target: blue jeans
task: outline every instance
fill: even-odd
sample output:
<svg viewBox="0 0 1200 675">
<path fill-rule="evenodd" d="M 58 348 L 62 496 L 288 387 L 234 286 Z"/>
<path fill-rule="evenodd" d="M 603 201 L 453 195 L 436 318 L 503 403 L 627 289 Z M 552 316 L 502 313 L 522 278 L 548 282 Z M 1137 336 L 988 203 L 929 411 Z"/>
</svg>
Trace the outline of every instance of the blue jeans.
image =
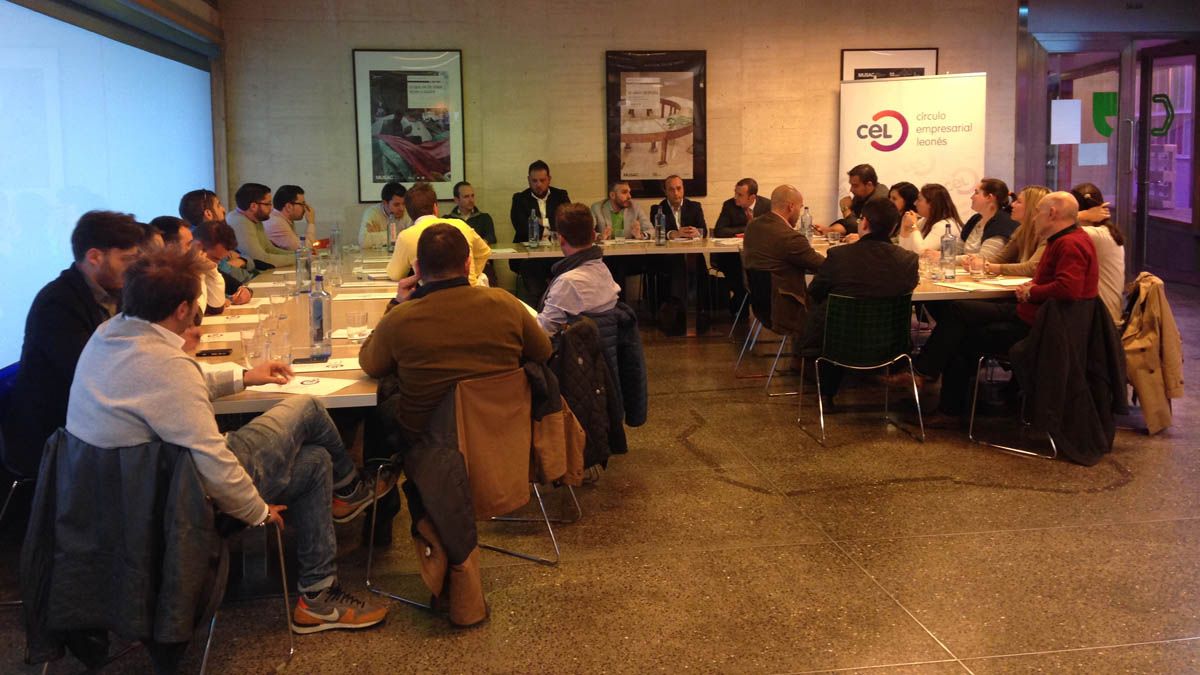
<svg viewBox="0 0 1200 675">
<path fill-rule="evenodd" d="M 282 401 L 241 428 L 226 435 L 227 445 L 248 473 L 263 499 L 269 504 L 286 504 L 285 522 L 296 532 L 299 572 L 298 587 L 300 591 L 313 592 L 332 586 L 336 578 L 336 541 L 331 512 L 332 491 L 356 480 L 357 470 L 324 406 L 310 396 L 295 396 Z"/>
</svg>

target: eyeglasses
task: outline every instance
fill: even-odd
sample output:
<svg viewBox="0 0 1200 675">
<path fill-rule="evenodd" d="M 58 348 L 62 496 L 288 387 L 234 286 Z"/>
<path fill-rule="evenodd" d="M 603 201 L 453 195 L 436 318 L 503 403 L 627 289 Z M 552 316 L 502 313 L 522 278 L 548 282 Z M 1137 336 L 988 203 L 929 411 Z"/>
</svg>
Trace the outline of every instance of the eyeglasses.
<svg viewBox="0 0 1200 675">
<path fill-rule="evenodd" d="M 259 202 L 255 202 L 255 204 L 265 206 L 272 206 L 272 202 L 268 201 L 261 201 Z"/>
</svg>

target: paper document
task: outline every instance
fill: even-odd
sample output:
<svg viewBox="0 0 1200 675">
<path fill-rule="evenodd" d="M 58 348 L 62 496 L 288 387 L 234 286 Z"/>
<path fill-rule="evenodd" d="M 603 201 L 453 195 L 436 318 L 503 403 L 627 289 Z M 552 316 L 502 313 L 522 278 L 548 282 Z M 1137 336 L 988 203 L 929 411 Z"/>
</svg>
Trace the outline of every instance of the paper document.
<svg viewBox="0 0 1200 675">
<path fill-rule="evenodd" d="M 270 393 L 305 394 L 319 397 L 330 394 L 353 384 L 357 381 L 353 379 L 331 378 L 298 375 L 294 377 L 286 384 L 266 384 L 247 387 L 247 391 Z"/>
<path fill-rule="evenodd" d="M 330 337 L 333 339 L 348 339 L 348 328 L 340 328 L 334 330 L 330 332 Z M 372 332 L 372 329 L 367 329 L 364 338 Z"/>
<path fill-rule="evenodd" d="M 513 253 L 517 253 L 516 249 L 512 248 L 492 248 L 492 253 L 500 253 L 504 254 Z"/>
<path fill-rule="evenodd" d="M 337 301 L 348 300 L 363 300 L 390 299 L 395 297 L 396 293 L 390 290 L 385 292 L 367 292 L 345 293 L 340 293 L 334 296 L 333 300 Z"/>
<path fill-rule="evenodd" d="M 360 370 L 361 368 L 357 357 L 349 357 L 345 358 L 334 358 L 324 363 L 298 364 L 293 364 L 291 367 L 293 372 L 298 374 L 305 373 L 316 373 L 333 371 Z"/>
<path fill-rule="evenodd" d="M 935 282 L 935 285 L 965 291 L 975 291 L 980 290 L 993 291 L 997 290 L 993 285 L 986 284 L 970 281 L 964 281 L 962 282 Z"/>
<path fill-rule="evenodd" d="M 209 343 L 236 342 L 240 341 L 240 337 L 239 333 L 233 332 L 215 332 L 211 333 L 202 334 L 200 338 L 200 343 L 204 344 Z"/>
<path fill-rule="evenodd" d="M 342 288 L 378 287 L 391 285 L 390 279 L 386 281 L 357 281 L 343 282 L 341 285 Z"/>
<path fill-rule="evenodd" d="M 253 309 L 269 303 L 270 301 L 269 295 L 268 296 L 260 297 L 253 298 L 246 303 L 238 305 L 231 305 L 232 307 L 247 308 Z"/>
<path fill-rule="evenodd" d="M 257 314 L 239 314 L 237 315 L 223 315 L 205 316 L 202 320 L 202 325 L 224 325 L 247 324 L 253 325 L 259 323 L 259 318 Z"/>
<path fill-rule="evenodd" d="M 287 283 L 280 281 L 261 281 L 255 280 L 246 285 L 253 289 L 264 288 L 286 288 Z"/>
<path fill-rule="evenodd" d="M 1031 278 L 1023 277 L 1017 277 L 1015 278 L 991 279 L 984 282 L 991 285 L 995 285 L 1007 287 L 1013 287 L 1022 285 L 1031 281 Z"/>
<path fill-rule="evenodd" d="M 722 238 L 716 237 L 712 238 L 712 242 L 716 245 L 721 245 L 726 246 L 737 245 L 741 243 L 742 239 L 737 237 Z"/>
<path fill-rule="evenodd" d="M 287 275 L 295 275 L 295 270 L 282 270 L 277 268 L 271 271 L 274 276 Z"/>
</svg>

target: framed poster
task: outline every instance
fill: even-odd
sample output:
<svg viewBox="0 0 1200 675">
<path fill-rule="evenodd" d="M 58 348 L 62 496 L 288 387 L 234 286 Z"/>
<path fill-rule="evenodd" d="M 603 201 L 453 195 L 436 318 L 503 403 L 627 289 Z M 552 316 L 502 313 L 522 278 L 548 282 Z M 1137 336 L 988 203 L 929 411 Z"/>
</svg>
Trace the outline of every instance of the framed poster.
<svg viewBox="0 0 1200 675">
<path fill-rule="evenodd" d="M 353 59 L 359 202 L 378 202 L 383 185 L 394 180 L 409 186 L 420 181 L 431 182 L 440 199 L 451 199 L 453 184 L 465 178 L 463 138 L 461 51 L 353 50 Z"/>
<path fill-rule="evenodd" d="M 669 176 L 678 175 L 683 179 L 687 196 L 705 196 L 707 189 L 706 143 L 706 51 L 607 51 L 606 56 L 606 105 L 607 173 L 609 181 L 624 180 L 629 181 L 634 198 L 664 197 L 662 181 Z"/>
<path fill-rule="evenodd" d="M 938 48 L 903 48 L 898 49 L 863 50 L 843 49 L 841 53 L 841 81 L 937 75 Z"/>
</svg>

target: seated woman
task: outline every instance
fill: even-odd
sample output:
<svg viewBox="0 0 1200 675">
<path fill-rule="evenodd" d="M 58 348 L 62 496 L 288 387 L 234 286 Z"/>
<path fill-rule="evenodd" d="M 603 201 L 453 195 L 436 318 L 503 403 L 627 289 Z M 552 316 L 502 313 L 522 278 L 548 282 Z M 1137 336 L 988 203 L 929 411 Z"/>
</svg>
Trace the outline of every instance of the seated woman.
<svg viewBox="0 0 1200 675">
<path fill-rule="evenodd" d="M 1095 248 L 1099 265 L 1099 294 L 1115 324 L 1120 322 L 1123 310 L 1123 288 L 1125 276 L 1125 253 L 1123 248 L 1124 238 L 1119 228 L 1111 221 L 1106 203 L 1099 188 L 1091 183 L 1082 183 L 1072 188 L 1071 193 L 1079 203 L 1078 221 L 1081 227 L 1090 237 Z"/>
<path fill-rule="evenodd" d="M 1045 242 L 1038 239 L 1033 221 L 1039 201 L 1050 191 L 1044 186 L 1034 185 L 1027 187 L 1020 192 L 1012 203 L 1011 216 L 1019 225 L 1006 246 L 993 257 L 984 259 L 984 271 L 990 273 L 1017 276 L 1032 276 L 1044 250 Z"/>
<path fill-rule="evenodd" d="M 919 196 L 919 190 L 915 185 L 909 182 L 900 182 L 893 185 L 889 191 L 888 198 L 897 208 L 901 216 L 908 213 L 915 213 L 915 203 Z M 898 220 L 896 226 L 888 235 L 895 244 L 899 235 L 900 222 Z"/>
<path fill-rule="evenodd" d="M 1011 196 L 1007 186 L 1003 181 L 993 178 L 984 178 L 977 185 L 971 198 L 971 206 L 976 213 L 962 227 L 963 254 L 978 254 L 987 259 L 994 257 L 1004 248 L 1017 228 L 1017 224 L 1009 214 L 1010 208 L 1009 201 Z"/>
<path fill-rule="evenodd" d="M 897 244 L 903 248 L 919 254 L 926 250 L 937 250 L 940 245 L 940 239 L 944 234 L 948 225 L 954 237 L 959 237 L 962 226 L 962 221 L 948 191 L 942 184 L 930 184 L 921 187 L 914 203 L 915 211 L 903 211 Z"/>
</svg>

